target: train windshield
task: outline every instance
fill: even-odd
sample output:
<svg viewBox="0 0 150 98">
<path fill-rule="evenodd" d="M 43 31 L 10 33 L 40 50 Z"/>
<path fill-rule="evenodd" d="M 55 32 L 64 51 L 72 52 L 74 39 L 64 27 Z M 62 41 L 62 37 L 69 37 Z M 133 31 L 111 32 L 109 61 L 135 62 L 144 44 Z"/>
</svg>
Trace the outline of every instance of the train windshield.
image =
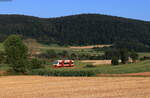
<svg viewBox="0 0 150 98">
<path fill-rule="evenodd" d="M 54 61 L 56 62 L 53 62 L 53 64 L 58 64 L 58 61 Z"/>
</svg>

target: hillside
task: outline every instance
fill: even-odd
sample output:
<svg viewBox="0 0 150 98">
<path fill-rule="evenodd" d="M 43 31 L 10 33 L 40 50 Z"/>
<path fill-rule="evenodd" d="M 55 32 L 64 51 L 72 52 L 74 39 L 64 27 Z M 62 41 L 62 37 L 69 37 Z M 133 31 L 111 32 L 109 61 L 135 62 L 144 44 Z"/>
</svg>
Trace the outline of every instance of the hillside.
<svg viewBox="0 0 150 98">
<path fill-rule="evenodd" d="M 3 41 L 8 35 L 13 34 L 17 34 L 21 35 L 25 38 L 33 38 L 38 40 L 39 42 L 44 43 L 50 44 L 54 43 L 62 45 L 81 45 L 102 44 L 111 44 L 117 41 L 124 40 L 130 41 L 134 41 L 146 44 L 146 45 L 150 45 L 150 40 L 149 42 L 150 34 L 150 24 L 149 22 L 137 20 L 118 17 L 96 14 L 81 14 L 79 15 L 75 15 L 56 18 L 41 18 L 29 16 L 19 15 L 0 15 L 0 41 Z"/>
</svg>

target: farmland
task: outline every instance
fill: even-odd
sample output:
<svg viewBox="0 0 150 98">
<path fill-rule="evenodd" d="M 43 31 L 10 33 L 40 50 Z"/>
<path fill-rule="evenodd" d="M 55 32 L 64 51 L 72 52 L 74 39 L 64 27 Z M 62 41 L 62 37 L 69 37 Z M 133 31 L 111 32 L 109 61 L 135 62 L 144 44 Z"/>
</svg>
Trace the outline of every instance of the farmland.
<svg viewBox="0 0 150 98">
<path fill-rule="evenodd" d="M 52 50 L 54 50 L 58 52 L 60 51 L 64 51 L 64 50 L 69 52 L 72 53 L 82 54 L 86 54 L 97 55 L 95 54 L 103 55 L 104 53 L 104 51 L 100 51 L 96 52 L 98 51 L 93 51 L 92 48 L 97 47 L 106 47 L 104 46 L 108 47 L 112 45 L 98 45 L 84 46 L 60 46 L 53 44 L 55 45 L 47 45 L 39 44 L 40 48 L 39 46 L 38 49 L 41 50 L 41 52 L 51 49 Z M 138 55 L 139 53 L 139 57 L 150 56 L 150 52 L 139 52 Z M 0 49 L 4 49 L 2 47 L 2 44 L 0 44 Z"/>
<path fill-rule="evenodd" d="M 102 51 L 97 52 L 92 50 L 92 49 L 94 46 L 93 45 L 89 46 L 65 46 L 51 45 L 44 45 L 40 44 L 40 47 L 38 47 L 42 52 L 48 50 L 55 50 L 57 52 L 64 51 L 68 51 L 70 53 L 85 54 L 89 54 L 94 55 L 98 54 L 102 55 L 105 53 Z M 111 46 L 109 45 L 98 45 L 96 46 L 102 47 L 107 46 Z"/>
<path fill-rule="evenodd" d="M 53 44 L 55 45 L 45 45 L 37 43 L 38 45 L 36 46 L 39 46 L 35 48 L 37 48 L 37 51 L 38 49 L 40 53 L 45 51 L 48 50 L 55 50 L 57 52 L 64 51 L 64 50 L 69 52 L 70 53 L 83 54 L 98 55 L 96 54 L 103 55 L 104 53 L 104 51 L 100 51 L 96 52 L 98 51 L 93 51 L 92 49 L 93 47 L 97 47 L 112 46 L 110 45 L 98 45 L 84 46 L 60 46 Z M 138 55 L 139 53 L 139 57 L 150 56 L 150 52 L 139 52 Z M 4 50 L 3 45 L 4 44 L 0 43 L 0 51 L 3 51 Z"/>
<path fill-rule="evenodd" d="M 150 25 L 149 21 L 134 19 L 124 18 L 120 16 L 113 16 L 97 14 L 84 13 L 80 13 L 77 15 L 64 16 L 49 18 L 41 18 L 38 16 L 18 15 L 16 11 L 13 16 L 3 12 L 4 14 L 0 16 L 0 89 L 0 98 L 150 98 Z M 75 2 L 74 2 L 72 7 L 76 6 Z M 29 13 L 31 14 L 38 15 L 35 13 Z M 67 2 L 70 6 L 71 2 Z M 26 2 L 22 3 L 26 5 Z M 88 8 L 93 8 L 92 6 Z M 59 12 L 54 10 L 54 12 Z M 17 3 L 21 5 L 21 3 Z M 61 6 L 63 6 L 63 2 Z M 26 13 L 25 9 L 23 9 Z M 39 13 L 40 9 L 38 9 Z M 58 14 L 64 13 L 62 12 Z"/>
<path fill-rule="evenodd" d="M 86 59 L 84 60 L 75 60 L 75 65 L 77 65 L 73 68 L 68 68 L 54 69 L 52 66 L 52 61 L 48 60 L 45 65 L 46 67 L 37 71 L 38 70 L 32 71 L 34 72 L 30 75 L 41 75 L 58 76 L 91 76 L 95 76 L 97 74 L 121 74 L 132 73 L 149 72 L 150 70 L 150 62 L 149 60 L 137 62 L 138 63 L 125 64 L 121 64 L 117 66 L 112 66 L 111 64 L 111 60 L 90 60 Z M 64 51 L 64 50 L 68 52 L 69 54 L 73 53 L 77 54 L 81 54 L 98 55 L 96 54 L 103 55 L 104 53 L 104 51 L 95 51 L 91 49 L 87 48 L 71 48 L 68 46 L 61 46 L 63 47 L 56 45 L 49 45 L 51 46 L 39 44 L 37 48 L 39 49 L 41 53 L 46 51 L 50 49 L 55 50 L 57 52 Z M 2 71 L 7 71 L 11 68 L 6 65 L 1 64 L 0 69 Z M 139 53 L 140 57 L 147 56 L 149 56 L 150 53 L 146 52 L 142 52 L 144 53 Z M 91 64 L 95 66 L 96 67 L 90 68 L 85 66 L 89 64 Z M 3 51 L 3 46 L 4 45 L 0 44 L 0 47 Z M 53 59 L 56 60 L 57 60 L 57 58 Z M 81 73 L 83 72 L 84 74 Z M 50 59 L 49 57 L 48 59 Z"/>
<path fill-rule="evenodd" d="M 96 67 L 88 68 L 85 66 L 89 63 L 84 63 L 79 61 L 75 61 L 75 65 L 78 65 L 73 68 L 63 68 L 55 69 L 50 66 L 52 65 L 48 65 L 45 69 L 43 69 L 32 71 L 34 72 L 29 74 L 36 75 L 55 76 L 93 76 L 97 75 L 95 76 L 100 76 L 104 74 L 108 74 L 110 75 L 108 76 L 113 76 L 109 74 L 119 74 L 137 73 L 150 72 L 150 61 L 148 60 L 145 61 L 143 61 L 135 63 L 128 64 L 116 66 L 108 65 L 96 65 Z M 6 66 L 1 66 L 0 69 L 1 72 L 6 72 L 7 71 L 10 69 L 9 67 L 5 65 Z M 150 74 L 149 74 L 145 76 L 150 76 Z M 142 75 L 140 76 L 144 76 L 146 75 Z M 129 75 L 132 76 L 132 75 L 133 74 Z M 3 73 L 0 73 L 0 75 L 1 74 Z M 135 75 L 138 76 L 140 75 Z M 135 76 L 134 74 L 133 76 Z"/>
<path fill-rule="evenodd" d="M 107 65 L 96 65 L 96 67 L 89 68 L 85 66 L 87 65 L 82 62 L 80 66 L 80 63 L 81 62 L 76 62 L 76 64 L 79 64 L 79 65 L 74 68 L 68 69 L 69 68 L 64 68 L 56 69 L 50 68 L 34 70 L 31 74 L 34 75 L 52 76 L 98 76 L 102 74 L 120 74 L 137 73 L 150 72 L 150 61 L 149 60 L 145 61 L 134 63 L 122 65 L 117 66 Z M 145 75 L 141 75 L 141 76 L 145 76 Z M 150 76 L 150 75 L 146 75 L 147 76 Z M 135 75 L 138 76 L 140 75 Z M 130 76 L 132 76 L 131 74 Z M 133 76 L 135 76 L 134 74 Z"/>
<path fill-rule="evenodd" d="M 138 77 L 140 78 L 134 77 L 123 77 L 125 78 L 119 77 L 111 77 L 107 78 L 103 77 L 102 78 L 96 77 L 69 77 L 49 77 L 31 76 L 10 76 L 6 77 L 0 77 L 0 88 L 4 88 L 0 90 L 0 98 L 49 98 L 146 98 L 150 95 L 149 90 L 150 92 L 150 78 L 146 78 Z"/>
<path fill-rule="evenodd" d="M 141 98 L 145 97 L 150 96 L 149 92 L 150 88 L 149 81 L 150 83 L 150 60 L 147 59 L 143 60 L 136 60 L 138 61 L 133 63 L 129 62 L 125 63 L 120 63 L 116 66 L 117 65 L 111 66 L 111 60 L 107 59 L 100 59 L 99 57 L 103 56 L 104 51 L 97 51 L 93 49 L 89 48 L 71 48 L 68 46 L 58 46 L 52 45 L 54 46 L 42 45 L 41 44 L 37 47 L 31 47 L 37 49 L 40 54 L 44 53 L 48 53 L 52 57 L 43 58 L 43 62 L 39 56 L 35 55 L 33 57 L 39 59 L 39 61 L 35 59 L 28 58 L 28 63 L 23 69 L 21 65 L 22 70 L 17 71 L 13 70 L 14 66 L 9 66 L 9 63 L 2 62 L 0 66 L 0 75 L 2 75 L 0 81 L 1 82 L 0 87 L 4 89 L 0 89 L 0 98 L 39 98 L 100 98 L 98 97 L 107 98 L 113 98 L 111 97 L 118 98 Z M 74 59 L 76 67 L 71 67 L 55 68 L 51 65 L 53 60 L 61 59 L 66 59 L 65 56 L 69 57 L 73 52 L 78 58 Z M 147 53 L 139 53 L 140 57 L 148 56 Z M 83 59 L 77 59 L 80 57 L 88 57 Z M 94 56 L 96 56 L 99 58 L 90 59 Z M 3 50 L 3 46 L 1 43 L 1 50 Z M 8 76 L 10 75 L 21 75 L 19 76 Z M 60 53 L 64 53 L 63 56 L 59 55 Z M 16 65 L 18 64 L 13 64 Z"/>
</svg>

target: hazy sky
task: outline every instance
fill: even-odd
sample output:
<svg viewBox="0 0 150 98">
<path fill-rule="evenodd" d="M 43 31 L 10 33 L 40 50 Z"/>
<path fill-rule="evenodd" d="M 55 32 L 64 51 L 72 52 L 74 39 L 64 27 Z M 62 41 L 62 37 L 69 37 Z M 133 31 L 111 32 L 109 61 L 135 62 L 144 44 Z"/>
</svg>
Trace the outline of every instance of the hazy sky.
<svg viewBox="0 0 150 98">
<path fill-rule="evenodd" d="M 131 18 L 146 20 L 150 21 L 150 0 L 13 0 L 10 2 L 5 2 L 0 0 L 0 14 L 22 14 L 35 16 L 42 17 L 56 17 L 70 15 L 74 14 L 89 13 L 95 13 L 111 15 L 116 16 L 120 16 L 124 17 Z"/>
</svg>

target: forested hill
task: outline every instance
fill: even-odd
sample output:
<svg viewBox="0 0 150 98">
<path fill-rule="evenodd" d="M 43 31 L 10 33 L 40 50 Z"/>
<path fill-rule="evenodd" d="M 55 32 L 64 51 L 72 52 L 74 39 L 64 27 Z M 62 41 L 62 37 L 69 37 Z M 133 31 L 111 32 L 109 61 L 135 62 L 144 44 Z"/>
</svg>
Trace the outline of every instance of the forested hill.
<svg viewBox="0 0 150 98">
<path fill-rule="evenodd" d="M 29 16 L 19 15 L 0 15 L 0 41 L 3 41 L 8 35 L 13 34 L 17 34 L 21 35 L 25 38 L 34 38 L 38 40 L 40 42 L 49 44 L 54 43 L 60 44 L 63 45 L 78 45 L 99 44 L 109 44 L 114 43 L 114 42 L 123 40 L 130 41 L 134 41 L 139 42 L 150 45 L 150 22 L 143 21 L 137 20 L 118 17 L 104 15 L 96 14 L 82 14 L 78 15 L 75 15 L 56 18 L 51 18 L 47 19 Z"/>
</svg>

